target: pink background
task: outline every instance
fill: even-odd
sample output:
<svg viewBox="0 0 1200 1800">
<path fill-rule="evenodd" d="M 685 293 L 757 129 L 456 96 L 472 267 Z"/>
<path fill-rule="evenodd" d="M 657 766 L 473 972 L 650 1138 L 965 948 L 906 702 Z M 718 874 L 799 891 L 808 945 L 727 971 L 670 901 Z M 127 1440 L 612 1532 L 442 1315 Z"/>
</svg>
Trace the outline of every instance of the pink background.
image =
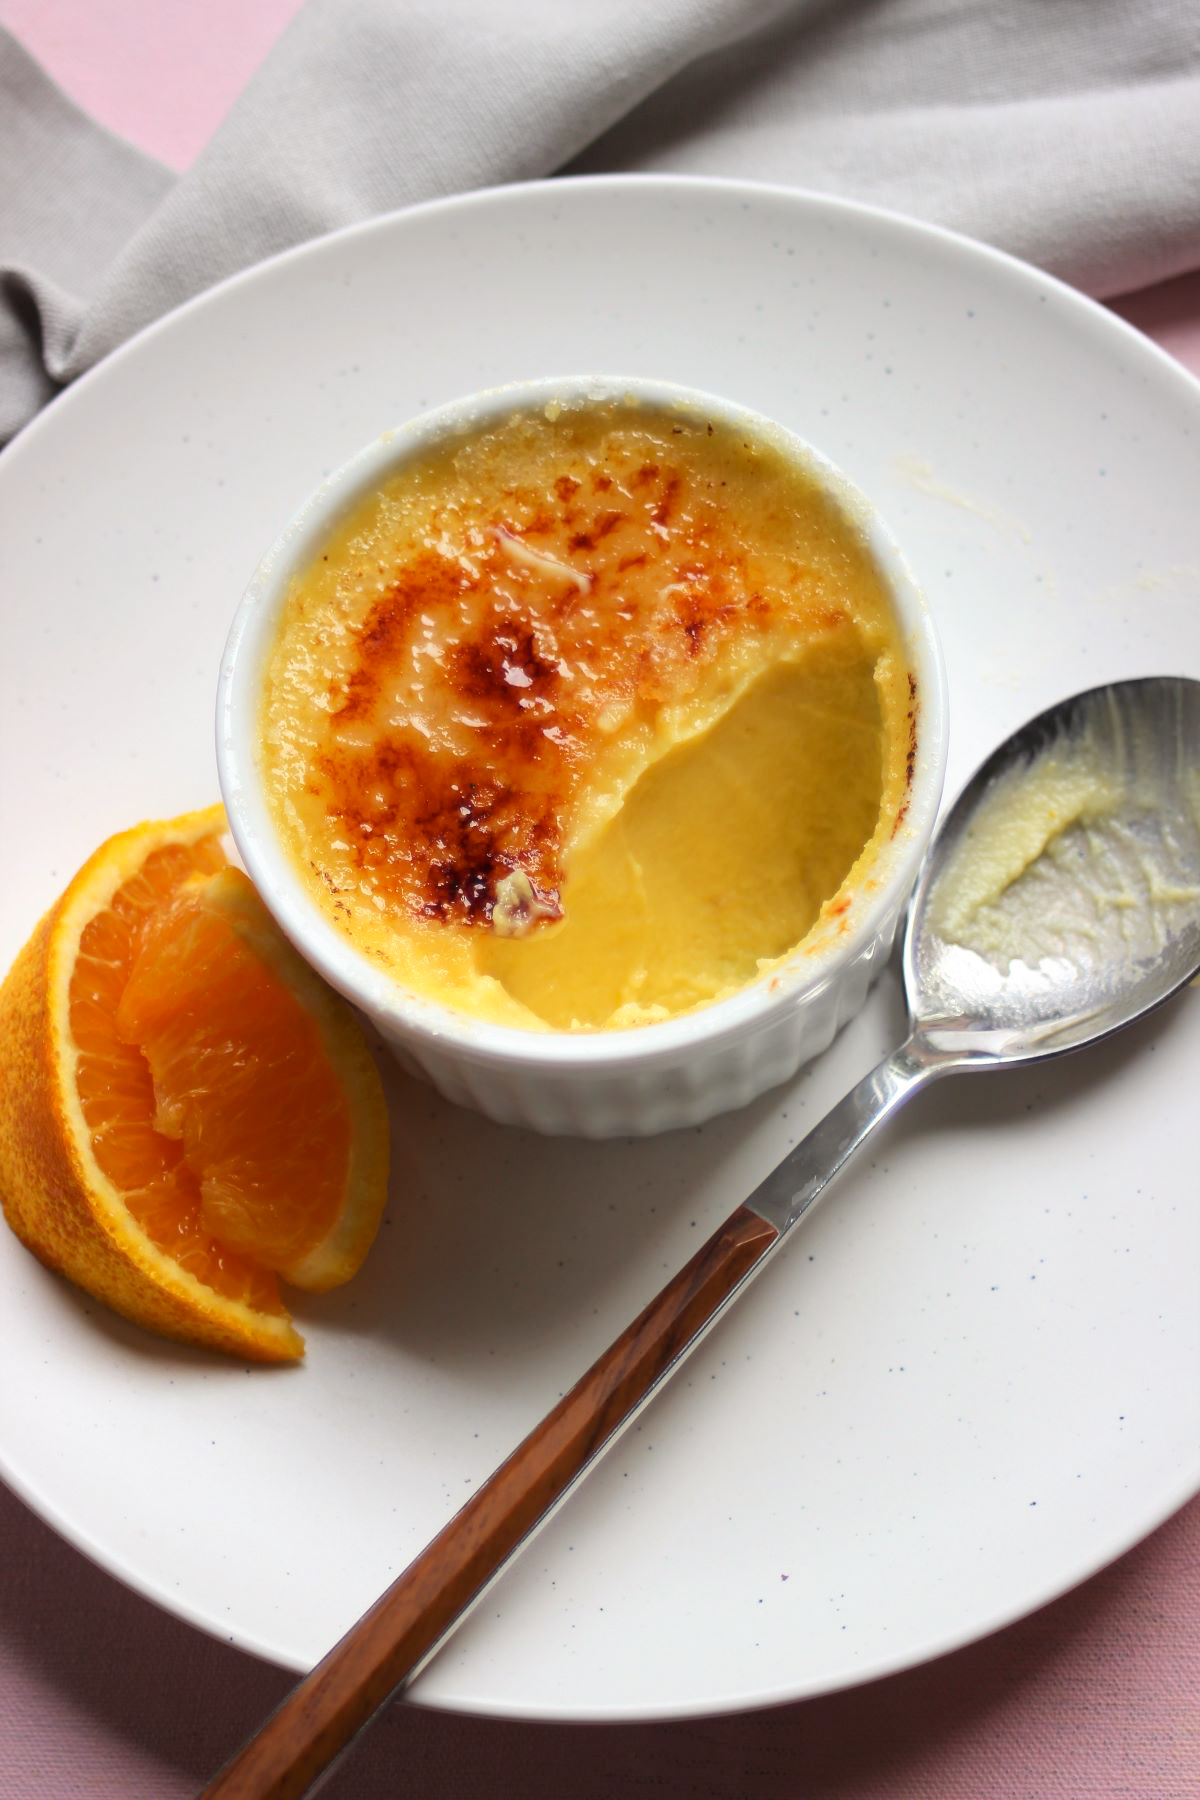
<svg viewBox="0 0 1200 1800">
<path fill-rule="evenodd" d="M 323 1791 L 334 1800 L 382 1800 L 403 1791 L 436 1800 L 499 1796 L 504 1800 L 609 1800 L 610 1795 L 753 1796 L 760 1800 L 882 1800 L 913 1794 L 936 1800 L 1194 1800 L 1200 1785 L 1200 1499 L 1111 1568 L 1041 1612 L 985 1641 L 923 1668 L 841 1695 L 754 1715 L 658 1727 L 543 1727 L 462 1719 L 395 1705 Z M 157 1611 L 93 1567 L 0 1489 L 6 1583 L 0 1630 L 0 1800 L 62 1800 L 67 1795 L 164 1800 L 191 1794 L 285 1692 L 288 1678 Z M 294 12 L 296 0 L 2 0 L 0 18 L 96 118 L 176 169 L 187 167 Z M 1118 302 L 1118 310 L 1200 374 L 1200 272 Z M 1197 1371 L 1183 1370 L 1180 1383 L 1190 1393 Z"/>
</svg>

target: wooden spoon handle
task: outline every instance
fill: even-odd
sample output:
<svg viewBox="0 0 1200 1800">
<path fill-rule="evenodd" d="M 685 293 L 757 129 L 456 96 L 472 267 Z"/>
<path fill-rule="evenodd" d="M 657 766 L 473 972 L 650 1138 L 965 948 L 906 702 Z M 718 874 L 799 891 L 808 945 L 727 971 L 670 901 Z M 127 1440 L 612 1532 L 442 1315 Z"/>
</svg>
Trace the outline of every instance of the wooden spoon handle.
<svg viewBox="0 0 1200 1800">
<path fill-rule="evenodd" d="M 287 1800 L 303 1794 L 370 1718 L 431 1655 L 508 1560 L 678 1363 L 775 1243 L 779 1231 L 747 1206 L 739 1207 L 529 1435 L 205 1788 L 199 1800 Z"/>
</svg>

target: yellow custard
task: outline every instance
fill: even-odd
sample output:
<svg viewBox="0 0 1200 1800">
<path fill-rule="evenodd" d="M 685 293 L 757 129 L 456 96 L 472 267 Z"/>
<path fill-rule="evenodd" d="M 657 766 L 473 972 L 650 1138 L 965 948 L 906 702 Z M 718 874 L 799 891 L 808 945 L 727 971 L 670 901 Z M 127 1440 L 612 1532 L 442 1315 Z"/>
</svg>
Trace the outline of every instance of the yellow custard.
<svg viewBox="0 0 1200 1800">
<path fill-rule="evenodd" d="M 1093 724 L 1046 747 L 1030 761 L 1005 768 L 984 793 L 931 898 L 929 922 L 946 942 L 974 952 L 1005 974 L 1016 961 L 1037 969 L 1057 962 L 1110 970 L 1136 954 L 1154 957 L 1171 941 L 1200 897 L 1195 881 L 1195 834 L 1200 828 L 1200 775 L 1182 770 L 1180 804 L 1165 804 L 1158 769 L 1148 776 L 1139 762 L 1137 740 L 1126 742 L 1113 705 L 1104 737 Z"/>
<path fill-rule="evenodd" d="M 874 852 L 894 834 L 906 807 L 916 732 L 916 686 L 891 600 L 860 530 L 799 458 L 769 441 L 697 412 L 612 400 L 553 404 L 458 434 L 403 468 L 357 506 L 289 590 L 268 662 L 262 702 L 262 758 L 269 803 L 282 838 L 314 897 L 343 934 L 411 991 L 482 1019 L 534 1029 L 629 1028 L 707 1004 L 747 984 L 860 903 Z"/>
</svg>

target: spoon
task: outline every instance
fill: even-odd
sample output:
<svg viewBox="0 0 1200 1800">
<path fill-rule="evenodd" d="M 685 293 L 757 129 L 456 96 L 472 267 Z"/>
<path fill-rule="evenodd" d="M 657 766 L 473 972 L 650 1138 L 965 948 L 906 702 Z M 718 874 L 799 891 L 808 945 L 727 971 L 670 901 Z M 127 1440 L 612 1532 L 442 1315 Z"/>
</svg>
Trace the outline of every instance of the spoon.
<svg viewBox="0 0 1200 1800">
<path fill-rule="evenodd" d="M 667 1379 L 803 1216 L 852 1152 L 918 1089 L 949 1074 L 1009 1066 L 1083 1047 L 1133 1022 L 1174 993 L 1200 970 L 1200 682 L 1166 676 L 1105 686 L 1060 702 L 1017 732 L 977 772 L 941 826 L 912 898 L 903 954 L 911 1030 L 905 1042 L 862 1079 L 735 1211 L 206 1787 L 200 1800 L 284 1800 L 305 1793 L 392 1695 L 421 1669 L 511 1558 Z"/>
</svg>

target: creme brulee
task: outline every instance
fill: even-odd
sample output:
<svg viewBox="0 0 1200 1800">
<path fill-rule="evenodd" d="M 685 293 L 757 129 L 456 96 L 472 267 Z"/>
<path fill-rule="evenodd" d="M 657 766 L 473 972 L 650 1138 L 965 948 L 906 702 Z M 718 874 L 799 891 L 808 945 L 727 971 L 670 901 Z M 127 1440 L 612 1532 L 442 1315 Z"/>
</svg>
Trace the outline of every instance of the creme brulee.
<svg viewBox="0 0 1200 1800">
<path fill-rule="evenodd" d="M 911 772 L 915 691 L 899 624 L 862 532 L 798 455 L 699 412 L 610 399 L 547 405 L 457 434 L 405 466 L 355 509 L 289 590 L 267 665 L 262 714 L 263 769 L 274 821 L 312 895 L 341 932 L 408 990 L 484 1020 L 536 1029 L 632 1028 L 707 1004 L 746 985 L 847 913 L 869 881 L 872 855 L 903 818 Z"/>
</svg>

